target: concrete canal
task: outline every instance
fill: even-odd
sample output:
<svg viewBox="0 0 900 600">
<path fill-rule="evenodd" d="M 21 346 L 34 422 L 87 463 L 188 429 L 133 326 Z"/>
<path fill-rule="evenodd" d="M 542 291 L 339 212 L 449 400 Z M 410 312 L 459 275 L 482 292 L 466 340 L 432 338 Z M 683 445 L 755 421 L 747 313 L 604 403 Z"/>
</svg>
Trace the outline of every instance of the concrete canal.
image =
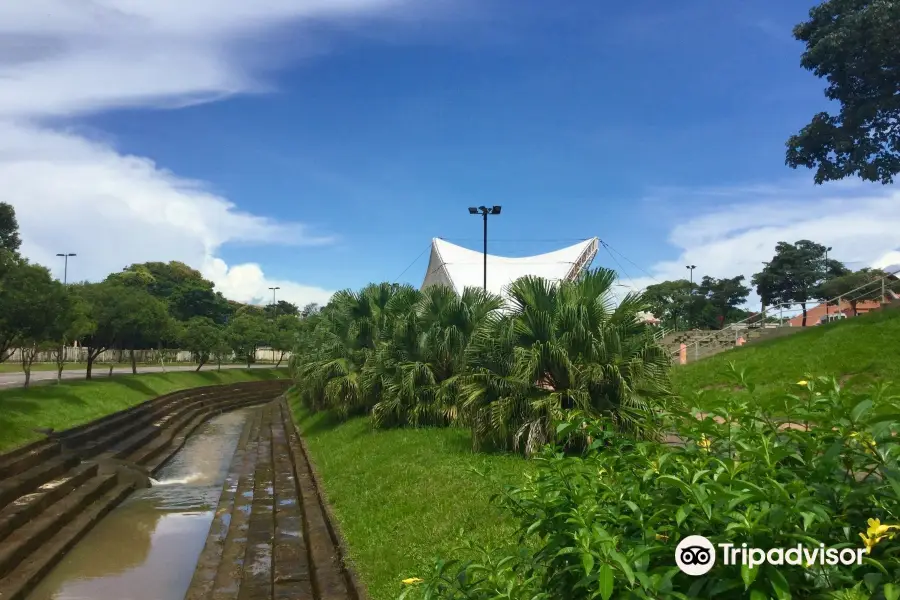
<svg viewBox="0 0 900 600">
<path fill-rule="evenodd" d="M 252 409 L 240 409 L 216 417 L 199 428 L 186 444 L 156 475 L 158 482 L 152 487 L 139 490 L 102 520 L 49 574 L 29 596 L 29 600 L 180 600 L 188 589 L 198 557 L 203 547 L 233 455 Z"/>
</svg>

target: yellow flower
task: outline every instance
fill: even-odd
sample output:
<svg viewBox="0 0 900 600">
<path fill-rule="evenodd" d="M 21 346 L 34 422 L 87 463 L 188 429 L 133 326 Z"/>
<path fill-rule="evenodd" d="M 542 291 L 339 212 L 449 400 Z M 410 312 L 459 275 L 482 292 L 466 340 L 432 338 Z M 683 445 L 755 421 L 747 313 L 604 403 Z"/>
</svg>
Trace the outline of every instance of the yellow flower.
<svg viewBox="0 0 900 600">
<path fill-rule="evenodd" d="M 669 540 L 669 536 L 664 534 L 656 534 L 655 537 L 656 540 L 666 542 Z"/>
<path fill-rule="evenodd" d="M 867 523 L 868 527 L 865 534 L 861 533 L 859 535 L 863 541 L 866 548 L 866 553 L 870 554 L 873 547 L 878 544 L 881 540 L 886 538 L 891 539 L 895 535 L 894 531 L 900 530 L 900 525 L 894 525 L 882 524 L 879 519 L 868 519 Z"/>
<path fill-rule="evenodd" d="M 402 583 L 407 585 L 411 585 L 421 583 L 423 582 L 423 579 L 414 577 L 402 580 Z"/>
<path fill-rule="evenodd" d="M 883 538 L 879 537 L 868 537 L 861 532 L 859 535 L 863 541 L 866 549 L 866 554 L 870 554 L 872 548 Z"/>
<path fill-rule="evenodd" d="M 803 386 L 807 386 L 809 381 L 803 380 L 797 382 L 797 385 Z"/>
<path fill-rule="evenodd" d="M 868 519 L 867 523 L 869 526 L 866 533 L 871 536 L 883 537 L 891 531 L 894 530 L 900 530 L 900 525 L 893 525 L 881 524 L 880 519 Z"/>
<path fill-rule="evenodd" d="M 711 445 L 711 441 L 704 435 L 706 434 L 701 434 L 701 439 L 698 443 L 699 446 L 708 452 Z"/>
</svg>

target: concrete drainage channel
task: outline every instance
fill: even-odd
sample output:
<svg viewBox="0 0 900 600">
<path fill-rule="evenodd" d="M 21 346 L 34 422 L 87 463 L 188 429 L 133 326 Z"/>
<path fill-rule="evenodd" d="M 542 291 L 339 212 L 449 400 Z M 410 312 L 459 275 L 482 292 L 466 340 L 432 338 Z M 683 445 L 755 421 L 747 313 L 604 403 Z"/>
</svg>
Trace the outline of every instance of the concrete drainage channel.
<svg viewBox="0 0 900 600">
<path fill-rule="evenodd" d="M 319 484 L 282 396 L 288 381 L 274 380 L 191 389 L 164 396 L 0 457 L 0 600 L 33 600 L 75 598 L 152 598 L 156 600 L 235 599 L 366 600 L 354 574 L 343 567 L 341 539 L 319 490 Z M 145 489 L 148 475 L 162 479 L 164 487 Z M 198 457 L 211 473 L 194 473 Z M 190 487 L 192 481 L 205 476 L 207 488 Z M 152 533 L 168 522 L 166 535 Z M 154 553 L 150 539 L 163 540 Z M 173 576 L 174 565 L 183 575 Z"/>
</svg>

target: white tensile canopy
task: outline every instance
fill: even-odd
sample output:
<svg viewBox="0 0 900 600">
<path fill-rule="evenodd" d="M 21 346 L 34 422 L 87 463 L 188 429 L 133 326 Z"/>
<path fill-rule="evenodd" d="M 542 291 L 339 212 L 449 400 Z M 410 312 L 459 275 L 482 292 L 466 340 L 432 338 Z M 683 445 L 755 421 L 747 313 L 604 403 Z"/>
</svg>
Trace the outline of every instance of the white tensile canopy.
<svg viewBox="0 0 900 600">
<path fill-rule="evenodd" d="M 512 258 L 491 255 L 487 255 L 487 291 L 505 296 L 507 286 L 518 278 L 529 275 L 541 277 L 552 281 L 571 280 L 590 265 L 597 253 L 599 240 L 595 237 L 556 251 L 528 257 Z M 446 285 L 452 288 L 460 295 L 466 287 L 484 287 L 484 256 L 482 252 L 464 248 L 436 237 L 432 242 L 429 265 L 422 285 L 423 289 L 432 285 Z"/>
</svg>

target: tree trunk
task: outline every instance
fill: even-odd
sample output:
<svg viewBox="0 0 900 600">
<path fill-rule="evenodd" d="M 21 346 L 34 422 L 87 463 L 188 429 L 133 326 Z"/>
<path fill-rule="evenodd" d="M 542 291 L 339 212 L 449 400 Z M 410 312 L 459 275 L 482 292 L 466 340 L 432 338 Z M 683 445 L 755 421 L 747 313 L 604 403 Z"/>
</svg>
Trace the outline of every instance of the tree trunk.
<svg viewBox="0 0 900 600">
<path fill-rule="evenodd" d="M 108 377 L 110 377 L 113 375 L 113 371 L 115 366 L 115 363 L 110 363 L 109 368 Z"/>
<path fill-rule="evenodd" d="M 137 374 L 136 363 L 135 352 L 133 348 L 129 350 L 130 355 L 130 359 L 132 370 L 132 374 Z"/>
<path fill-rule="evenodd" d="M 802 327 L 806 327 L 807 325 L 807 312 L 806 303 L 801 303 L 802 313 Z"/>
<path fill-rule="evenodd" d="M 89 380 L 92 378 L 92 368 L 94 360 L 96 356 L 92 348 L 89 347 L 87 355 L 86 374 L 86 379 Z"/>
<path fill-rule="evenodd" d="M 22 346 L 21 353 L 22 367 L 25 375 L 23 387 L 28 388 L 30 383 L 31 371 L 32 366 L 36 353 L 36 348 L 29 348 Z"/>
<path fill-rule="evenodd" d="M 857 305 L 858 301 L 856 300 L 851 300 L 850 302 L 852 311 L 854 317 L 859 315 L 858 314 L 857 309 Z"/>
<path fill-rule="evenodd" d="M 57 384 L 61 383 L 62 373 L 64 369 L 65 359 L 65 351 L 66 347 L 64 343 L 57 350 L 56 364 L 57 368 Z"/>
<path fill-rule="evenodd" d="M 275 363 L 275 368 L 278 368 L 283 360 L 284 357 L 286 353 L 286 351 L 282 351 L 278 360 L 276 364 Z"/>
<path fill-rule="evenodd" d="M 202 353 L 199 357 L 198 365 L 195 371 L 195 372 L 199 372 L 204 364 L 208 361 L 206 359 Z"/>
<path fill-rule="evenodd" d="M 251 366 L 252 354 L 251 356 L 248 352 L 247 359 L 247 368 L 250 368 Z"/>
</svg>

